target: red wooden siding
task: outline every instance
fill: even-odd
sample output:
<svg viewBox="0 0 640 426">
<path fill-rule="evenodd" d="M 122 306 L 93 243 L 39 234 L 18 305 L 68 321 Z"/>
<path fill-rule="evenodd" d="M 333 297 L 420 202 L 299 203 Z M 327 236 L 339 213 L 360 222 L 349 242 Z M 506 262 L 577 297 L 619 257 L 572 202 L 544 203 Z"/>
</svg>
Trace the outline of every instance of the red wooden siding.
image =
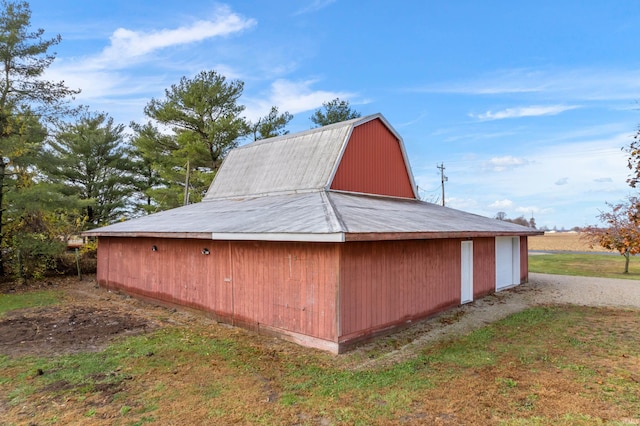
<svg viewBox="0 0 640 426">
<path fill-rule="evenodd" d="M 242 322 L 255 322 L 279 329 L 316 337 L 325 340 L 336 341 L 336 314 L 338 251 L 336 244 L 315 243 L 233 242 L 232 251 L 234 278 L 234 317 Z"/>
<path fill-rule="evenodd" d="M 99 244 L 98 257 L 98 264 L 108 262 L 109 267 L 98 274 L 98 279 L 101 284 L 163 301 L 184 305 L 212 312 L 221 317 L 232 317 L 232 299 L 231 274 L 228 242 L 200 240 L 176 240 L 148 238 L 108 238 L 102 237 Z M 209 249 L 209 255 L 202 255 L 203 248 Z M 151 250 L 154 245 L 158 251 Z"/>
<path fill-rule="evenodd" d="M 473 269 L 473 284 L 474 288 L 473 293 L 475 299 L 495 291 L 496 281 L 495 238 L 477 238 L 473 240 L 473 254 L 474 258 Z"/>
<path fill-rule="evenodd" d="M 103 285 L 163 301 L 205 310 L 225 321 L 281 334 L 301 343 L 336 352 L 354 342 L 460 304 L 461 262 L 461 239 L 453 239 L 328 243 L 223 241 L 176 239 L 101 237 L 98 252 L 98 281 Z M 475 238 L 474 243 L 474 298 L 493 292 L 495 286 L 495 238 Z M 526 278 L 526 239 L 521 237 L 521 275 Z M 205 247 L 210 254 L 201 254 Z"/>
<path fill-rule="evenodd" d="M 99 242 L 97 260 L 97 269 L 96 278 L 99 284 L 107 286 L 109 283 L 109 277 L 110 267 L 109 263 L 110 255 L 109 257 L 110 243 L 111 239 L 100 237 Z"/>
<path fill-rule="evenodd" d="M 461 263 L 461 240 L 414 240 L 410 241 L 385 241 L 372 243 L 360 242 L 348 242 L 343 244 L 340 286 L 340 341 L 344 342 L 411 320 L 422 318 L 449 307 L 458 305 L 460 301 Z"/>
<path fill-rule="evenodd" d="M 521 236 L 520 239 L 520 284 L 528 282 L 528 241 L 527 236 Z"/>
<path fill-rule="evenodd" d="M 265 242 L 234 242 L 203 240 L 181 240 L 142 238 L 113 238 L 101 237 L 98 253 L 98 281 L 103 285 L 163 301 L 205 310 L 232 323 L 238 322 L 251 326 L 272 328 L 302 334 L 329 341 L 337 341 L 336 313 L 338 249 L 335 244 L 316 244 Z M 203 248 L 209 249 L 209 255 L 202 255 Z M 152 251 L 152 246 L 156 246 L 158 251 Z"/>
<path fill-rule="evenodd" d="M 355 192 L 411 198 L 415 197 L 398 140 L 379 119 L 375 119 L 354 128 L 351 136 L 331 185 L 331 189 Z"/>
</svg>

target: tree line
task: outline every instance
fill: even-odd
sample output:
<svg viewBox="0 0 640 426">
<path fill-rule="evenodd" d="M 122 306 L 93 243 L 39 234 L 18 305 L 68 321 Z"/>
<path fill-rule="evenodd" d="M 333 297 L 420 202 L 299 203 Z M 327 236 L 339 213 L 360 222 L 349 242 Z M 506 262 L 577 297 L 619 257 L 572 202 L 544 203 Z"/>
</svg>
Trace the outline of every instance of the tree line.
<svg viewBox="0 0 640 426">
<path fill-rule="evenodd" d="M 72 102 L 80 90 L 69 88 L 64 82 L 48 81 L 42 76 L 56 57 L 49 49 L 61 42 L 61 35 L 45 38 L 43 29 L 31 30 L 31 10 L 28 2 L 2 0 L 0 15 L 0 59 L 4 71 L 0 76 L 0 276 L 33 277 L 55 268 L 68 238 L 85 230 L 133 217 L 180 206 L 201 200 L 227 153 L 243 142 L 285 135 L 292 115 L 273 105 L 267 115 L 254 121 L 246 119 L 241 101 L 244 85 L 241 80 L 230 80 L 213 70 L 202 71 L 192 78 L 185 77 L 165 90 L 164 96 L 150 99 L 143 110 L 148 122 L 123 124 L 114 122 L 108 113 L 91 111 L 88 106 L 73 107 Z M 315 127 L 361 116 L 346 101 L 336 98 L 323 104 L 310 118 Z"/>
</svg>

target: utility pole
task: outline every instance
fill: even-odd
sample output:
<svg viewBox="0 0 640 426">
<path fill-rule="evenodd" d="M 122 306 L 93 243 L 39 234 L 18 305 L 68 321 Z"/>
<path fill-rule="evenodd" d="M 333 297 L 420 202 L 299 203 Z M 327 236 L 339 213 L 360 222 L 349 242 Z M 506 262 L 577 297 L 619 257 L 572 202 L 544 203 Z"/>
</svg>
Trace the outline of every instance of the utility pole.
<svg viewBox="0 0 640 426">
<path fill-rule="evenodd" d="M 440 164 L 442 165 L 437 165 L 437 168 L 440 169 L 441 174 L 441 178 L 442 198 L 442 206 L 445 206 L 445 182 L 449 180 L 448 179 L 444 174 L 444 172 L 445 168 L 443 163 Z"/>
<path fill-rule="evenodd" d="M 183 204 L 184 206 L 188 205 L 189 201 L 189 193 L 190 175 L 191 171 L 190 166 L 190 162 L 191 161 L 187 160 L 186 167 L 185 185 L 184 194 Z"/>
</svg>

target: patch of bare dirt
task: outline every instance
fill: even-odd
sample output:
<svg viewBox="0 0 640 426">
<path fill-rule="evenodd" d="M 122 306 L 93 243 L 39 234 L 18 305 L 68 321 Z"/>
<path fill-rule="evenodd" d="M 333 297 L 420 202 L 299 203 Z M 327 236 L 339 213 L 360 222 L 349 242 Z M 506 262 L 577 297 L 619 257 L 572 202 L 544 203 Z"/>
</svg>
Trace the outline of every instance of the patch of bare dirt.
<svg viewBox="0 0 640 426">
<path fill-rule="evenodd" d="M 101 349 L 116 336 L 136 334 L 142 333 L 155 327 L 148 320 L 130 313 L 85 306 L 72 305 L 62 307 L 58 306 L 14 311 L 10 312 L 0 320 L 0 353 L 12 356 L 17 356 L 27 354 L 37 354 L 41 355 L 97 351 Z"/>
<path fill-rule="evenodd" d="M 13 310 L 0 317 L 0 354 L 11 356 L 20 356 L 30 354 L 42 356 L 95 351 L 99 351 L 116 338 L 144 333 L 158 328 L 159 322 L 152 317 L 135 309 L 139 302 L 125 296 L 113 293 L 97 288 L 94 280 L 79 281 L 75 279 L 60 279 L 55 282 L 36 283 L 26 287 L 21 286 L 8 290 L 12 292 L 46 288 L 65 288 L 65 297 L 62 303 L 54 306 Z"/>
</svg>

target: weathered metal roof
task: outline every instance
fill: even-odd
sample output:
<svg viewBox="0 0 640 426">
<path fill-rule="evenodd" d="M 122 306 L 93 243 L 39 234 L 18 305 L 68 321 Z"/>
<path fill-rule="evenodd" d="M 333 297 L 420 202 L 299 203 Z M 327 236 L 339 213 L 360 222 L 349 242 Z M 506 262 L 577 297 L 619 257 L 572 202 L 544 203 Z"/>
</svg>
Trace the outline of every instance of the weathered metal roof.
<svg viewBox="0 0 640 426">
<path fill-rule="evenodd" d="M 225 240 L 343 241 L 360 240 L 466 237 L 489 235 L 524 235 L 540 233 L 534 230 L 507 222 L 503 222 L 417 200 L 363 195 L 321 190 L 312 192 L 241 198 L 212 200 L 166 211 L 93 230 L 84 234 L 91 236 L 157 236 L 179 238 L 197 238 Z"/>
<path fill-rule="evenodd" d="M 86 236 L 150 236 L 170 238 L 194 238 L 230 240 L 335 241 L 427 238 L 456 238 L 497 235 L 532 235 L 540 233 L 532 229 L 412 199 L 348 193 L 329 190 L 332 181 L 354 127 L 379 118 L 399 140 L 403 149 L 400 137 L 380 113 L 294 134 L 258 141 L 231 151 L 223 163 L 203 202 L 162 212 L 85 232 Z"/>
<path fill-rule="evenodd" d="M 353 127 L 377 118 L 384 119 L 379 113 L 365 117 L 358 118 L 298 133 L 257 141 L 240 147 L 229 152 L 203 200 L 244 196 L 253 196 L 291 192 L 301 192 L 328 188 L 330 184 Z"/>
<path fill-rule="evenodd" d="M 427 237 L 432 238 L 492 235 L 517 235 L 540 234 L 535 230 L 508 222 L 496 220 L 418 200 L 333 192 L 329 192 L 328 197 L 346 234 L 352 234 L 346 239 L 376 239 L 376 234 L 397 234 L 395 237 L 387 235 L 383 238 L 404 238 L 414 233 L 410 238 Z M 361 238 L 355 235 L 361 233 Z"/>
</svg>

